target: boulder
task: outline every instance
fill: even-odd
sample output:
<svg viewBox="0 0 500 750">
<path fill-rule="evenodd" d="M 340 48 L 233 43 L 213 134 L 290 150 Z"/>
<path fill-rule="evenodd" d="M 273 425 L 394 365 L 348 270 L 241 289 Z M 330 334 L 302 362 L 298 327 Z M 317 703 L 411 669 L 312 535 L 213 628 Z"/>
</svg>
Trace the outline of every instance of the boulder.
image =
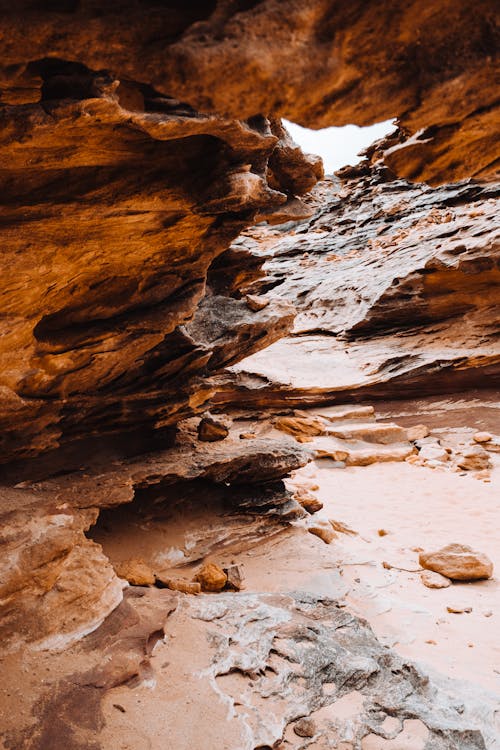
<svg viewBox="0 0 500 750">
<path fill-rule="evenodd" d="M 454 580 L 468 581 L 472 580 L 487 579 L 493 575 L 493 564 L 485 554 L 475 551 L 470 546 L 454 543 L 446 546 L 436 551 L 419 553 L 419 564 L 426 569 L 440 574 Z"/>
</svg>

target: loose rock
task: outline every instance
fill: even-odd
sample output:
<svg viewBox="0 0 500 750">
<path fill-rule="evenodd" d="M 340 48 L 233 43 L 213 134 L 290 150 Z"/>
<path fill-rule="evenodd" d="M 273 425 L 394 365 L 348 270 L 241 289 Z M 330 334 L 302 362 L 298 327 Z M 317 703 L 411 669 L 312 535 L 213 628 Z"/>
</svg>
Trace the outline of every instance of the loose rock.
<svg viewBox="0 0 500 750">
<path fill-rule="evenodd" d="M 493 571 L 493 564 L 485 554 L 474 551 L 470 546 L 454 543 L 446 546 L 439 550 L 432 552 L 422 552 L 419 556 L 419 563 L 425 568 L 454 580 L 477 580 L 491 578 Z"/>
<path fill-rule="evenodd" d="M 155 577 L 153 572 L 149 566 L 140 558 L 131 559 L 120 562 L 115 565 L 115 571 L 118 577 L 125 579 L 132 585 L 142 586 L 153 585 L 155 582 Z"/>
<path fill-rule="evenodd" d="M 213 442 L 222 440 L 228 436 L 229 432 L 227 421 L 221 418 L 217 419 L 210 414 L 206 413 L 199 422 L 198 429 L 198 439 L 205 442 Z"/>
<path fill-rule="evenodd" d="M 357 537 L 358 533 L 346 524 L 340 521 L 333 519 L 329 519 L 330 524 L 335 531 L 345 534 Z"/>
<path fill-rule="evenodd" d="M 337 536 L 328 520 L 312 518 L 308 524 L 307 528 L 310 533 L 322 539 L 326 544 L 330 544 Z"/>
<path fill-rule="evenodd" d="M 241 573 L 240 567 L 237 565 L 232 565 L 223 569 L 223 570 L 227 577 L 225 588 L 230 590 L 239 591 L 242 587 L 243 577 Z"/>
<path fill-rule="evenodd" d="M 308 513 L 313 514 L 319 511 L 323 508 L 323 503 L 317 498 L 308 491 L 303 489 L 299 489 L 294 493 L 293 497 Z"/>
<path fill-rule="evenodd" d="M 477 443 L 487 443 L 491 441 L 492 440 L 492 436 L 490 433 L 486 432 L 478 432 L 473 435 L 473 440 Z"/>
<path fill-rule="evenodd" d="M 467 449 L 464 449 L 461 454 L 457 455 L 457 466 L 460 468 L 468 471 L 473 470 L 481 470 L 491 468 L 490 458 L 488 452 L 480 445 L 476 444 Z"/>
<path fill-rule="evenodd" d="M 309 718 L 301 718 L 294 726 L 294 733 L 299 736 L 308 738 L 313 737 L 316 733 L 316 728 L 315 724 L 313 720 Z"/>
<path fill-rule="evenodd" d="M 214 563 L 206 563 L 196 575 L 193 580 L 200 583 L 203 591 L 214 592 L 218 592 L 222 590 L 226 584 L 228 579 L 224 570 Z"/>
<path fill-rule="evenodd" d="M 165 577 L 161 575 L 157 575 L 155 579 L 170 589 L 188 594 L 199 594 L 201 591 L 201 586 L 199 582 L 186 581 L 185 579 L 177 578 Z"/>
<path fill-rule="evenodd" d="M 429 428 L 423 424 L 419 424 L 411 427 L 407 428 L 407 439 L 411 442 L 423 439 L 429 436 L 430 432 Z"/>
<path fill-rule="evenodd" d="M 438 589 L 449 587 L 451 584 L 451 580 L 444 576 L 439 573 L 430 570 L 426 570 L 421 573 L 421 580 L 424 585 L 429 588 Z"/>
<path fill-rule="evenodd" d="M 270 304 L 270 300 L 260 296 L 249 294 L 245 296 L 245 301 L 250 310 L 256 312 L 262 310 Z"/>
</svg>

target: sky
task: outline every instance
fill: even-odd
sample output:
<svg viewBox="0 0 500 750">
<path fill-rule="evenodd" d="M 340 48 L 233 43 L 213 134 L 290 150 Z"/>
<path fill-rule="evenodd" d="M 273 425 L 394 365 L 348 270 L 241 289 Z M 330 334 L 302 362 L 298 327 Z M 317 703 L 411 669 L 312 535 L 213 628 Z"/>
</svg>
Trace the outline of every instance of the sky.
<svg viewBox="0 0 500 750">
<path fill-rule="evenodd" d="M 325 173 L 329 174 L 347 164 L 355 165 L 359 160 L 358 152 L 378 139 L 394 130 L 393 120 L 378 123 L 367 127 L 359 127 L 355 125 L 350 125 L 343 127 L 332 127 L 320 130 L 310 130 L 290 122 L 284 121 L 286 127 L 294 139 L 306 152 L 318 154 L 323 158 Z"/>
</svg>

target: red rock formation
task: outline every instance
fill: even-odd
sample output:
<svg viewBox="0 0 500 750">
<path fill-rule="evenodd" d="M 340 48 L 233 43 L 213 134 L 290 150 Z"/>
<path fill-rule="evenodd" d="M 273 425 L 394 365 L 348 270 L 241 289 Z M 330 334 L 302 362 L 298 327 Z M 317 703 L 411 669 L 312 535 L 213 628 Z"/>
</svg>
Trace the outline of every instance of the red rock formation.
<svg viewBox="0 0 500 750">
<path fill-rule="evenodd" d="M 0 462 L 4 465 L 0 497 L 4 547 L 0 563 L 1 635 L 5 647 L 66 645 L 96 627 L 121 600 L 121 584 L 88 530 L 100 510 L 129 502 L 182 499 L 200 488 L 261 516 L 259 532 L 269 527 L 268 517 L 291 518 L 299 511 L 278 480 L 308 460 L 309 453 L 284 437 L 276 441 L 230 436 L 219 444 L 199 444 L 190 424 L 176 437 L 173 430 L 184 419 L 205 408 L 216 389 L 215 375 L 277 339 L 291 328 L 293 312 L 287 300 L 266 304 L 245 297 L 243 288 L 259 278 L 263 252 L 257 259 L 239 243 L 224 253 L 240 231 L 260 217 L 305 215 L 298 197 L 311 189 L 323 172 L 318 158 L 304 156 L 279 124 L 281 116 L 315 127 L 352 122 L 363 124 L 400 116 L 400 136 L 379 148 L 393 173 L 434 183 L 470 175 L 490 178 L 495 168 L 494 115 L 495 30 L 493 0 L 439 0 L 423 10 L 421 3 L 315 0 L 310 3 L 232 0 L 188 3 L 124 0 L 117 5 L 84 0 L 21 1 L 13 5 L 2 0 L 0 91 L 1 214 L 3 265 L 0 329 Z M 134 643 L 111 669 L 95 669 L 95 662 L 111 654 L 104 645 L 81 678 L 94 696 L 79 712 L 80 692 L 74 692 L 66 663 L 59 694 L 71 717 L 58 734 L 59 708 L 48 710 L 36 740 L 29 724 L 6 738 L 11 747 L 92 747 L 81 716 L 99 703 L 101 690 L 148 672 L 145 648 L 136 639 L 162 637 L 160 625 L 126 634 Z M 391 289 L 359 324 L 372 332 L 395 309 Z M 122 629 L 121 615 L 81 648 L 90 650 Z M 409 250 L 405 285 L 411 287 L 423 255 Z M 447 262 L 459 286 L 465 272 L 466 257 Z M 493 273 L 478 271 L 478 297 Z M 443 260 L 435 278 L 443 280 Z"/>
<path fill-rule="evenodd" d="M 349 180 L 324 182 L 316 192 L 317 212 L 312 220 L 280 230 L 262 226 L 246 232 L 247 251 L 273 258 L 265 263 L 266 277 L 246 287 L 270 300 L 283 299 L 293 304 L 298 312 L 291 335 L 233 368 L 233 375 L 221 382 L 217 402 L 240 402 L 248 406 L 276 406 L 367 398 L 389 398 L 458 391 L 465 387 L 494 387 L 500 380 L 499 322 L 500 316 L 500 251 L 495 219 L 499 184 L 462 183 L 435 188 L 388 179 L 384 171 L 362 165 L 342 171 Z"/>
</svg>

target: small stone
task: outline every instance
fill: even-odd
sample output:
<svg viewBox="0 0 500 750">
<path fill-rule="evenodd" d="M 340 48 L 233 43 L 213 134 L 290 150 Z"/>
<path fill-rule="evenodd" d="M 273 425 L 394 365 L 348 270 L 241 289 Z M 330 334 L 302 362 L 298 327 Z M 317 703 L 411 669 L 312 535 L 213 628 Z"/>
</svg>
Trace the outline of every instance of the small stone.
<svg viewBox="0 0 500 750">
<path fill-rule="evenodd" d="M 260 296 L 249 294 L 245 296 L 245 301 L 247 305 L 252 311 L 256 312 L 262 310 L 270 304 L 270 300 Z"/>
<path fill-rule="evenodd" d="M 450 544 L 435 552 L 422 552 L 419 556 L 419 562 L 421 566 L 429 570 L 436 572 L 453 580 L 477 580 L 491 578 L 493 571 L 493 564 L 485 554 L 474 551 L 470 546 L 459 544 Z"/>
<path fill-rule="evenodd" d="M 308 718 L 301 718 L 294 726 L 294 733 L 299 736 L 308 738 L 313 737 L 316 733 L 316 728 L 315 724 L 313 720 Z"/>
<path fill-rule="evenodd" d="M 381 537 L 388 535 L 390 532 L 382 528 L 377 530 L 378 535 Z"/>
<path fill-rule="evenodd" d="M 487 480 L 489 481 L 491 477 L 489 470 L 485 469 L 474 474 L 474 478 L 481 480 Z"/>
<path fill-rule="evenodd" d="M 405 462 L 415 465 L 421 465 L 424 463 L 419 459 L 418 455 L 413 454 L 405 458 Z"/>
<path fill-rule="evenodd" d="M 240 433 L 239 438 L 242 439 L 252 439 L 256 438 L 256 433 L 250 432 L 246 432 L 244 433 Z"/>
<path fill-rule="evenodd" d="M 429 428 L 423 424 L 418 424 L 411 427 L 407 428 L 407 439 L 411 442 L 423 439 L 429 436 L 430 432 Z"/>
<path fill-rule="evenodd" d="M 140 558 L 122 561 L 114 565 L 115 571 L 118 576 L 128 581 L 131 585 L 142 586 L 153 585 L 155 582 L 155 577 L 150 567 Z"/>
<path fill-rule="evenodd" d="M 328 520 L 322 519 L 311 518 L 307 528 L 310 533 L 322 539 L 326 544 L 330 544 L 337 536 Z"/>
<path fill-rule="evenodd" d="M 436 441 L 435 443 L 422 445 L 418 456 L 421 460 L 430 461 L 434 461 L 447 462 L 449 459 L 449 455 L 446 449 L 441 446 Z"/>
<path fill-rule="evenodd" d="M 490 441 L 492 440 L 492 436 L 490 433 L 486 432 L 478 432 L 473 435 L 473 440 L 477 443 L 481 443 L 479 444 L 491 442 Z"/>
<path fill-rule="evenodd" d="M 229 433 L 229 429 L 227 424 L 227 420 L 222 419 L 217 419 L 208 413 L 205 413 L 202 417 L 198 425 L 198 440 L 206 442 L 213 442 L 225 439 Z"/>
<path fill-rule="evenodd" d="M 447 606 L 447 612 L 455 614 L 470 613 L 472 612 L 472 608 L 470 607 Z"/>
<path fill-rule="evenodd" d="M 234 564 L 222 569 L 226 575 L 227 579 L 225 587 L 227 589 L 237 591 L 241 590 L 243 581 L 243 577 L 239 566 Z"/>
<path fill-rule="evenodd" d="M 451 583 L 450 579 L 436 572 L 428 570 L 426 570 L 421 573 L 421 580 L 424 585 L 429 588 L 438 589 L 449 587 Z"/>
<path fill-rule="evenodd" d="M 180 578 L 174 578 L 162 576 L 157 574 L 156 579 L 158 581 L 170 589 L 184 593 L 195 595 L 201 593 L 201 586 L 199 582 L 193 582 Z"/>
<path fill-rule="evenodd" d="M 319 511 L 323 508 L 323 503 L 317 498 L 306 490 L 302 489 L 298 489 L 294 494 L 293 497 L 309 514 L 313 514 Z"/>
<path fill-rule="evenodd" d="M 203 591 L 218 592 L 223 589 L 227 582 L 227 576 L 223 569 L 214 563 L 206 563 L 195 576 L 193 580 L 199 582 Z"/>
<path fill-rule="evenodd" d="M 492 616 L 493 614 L 494 613 L 490 610 L 488 610 L 483 613 L 484 617 L 488 617 L 488 618 Z"/>
<path fill-rule="evenodd" d="M 333 519 L 328 519 L 334 531 L 348 535 L 355 536 L 359 534 L 346 524 L 340 521 Z"/>
</svg>

